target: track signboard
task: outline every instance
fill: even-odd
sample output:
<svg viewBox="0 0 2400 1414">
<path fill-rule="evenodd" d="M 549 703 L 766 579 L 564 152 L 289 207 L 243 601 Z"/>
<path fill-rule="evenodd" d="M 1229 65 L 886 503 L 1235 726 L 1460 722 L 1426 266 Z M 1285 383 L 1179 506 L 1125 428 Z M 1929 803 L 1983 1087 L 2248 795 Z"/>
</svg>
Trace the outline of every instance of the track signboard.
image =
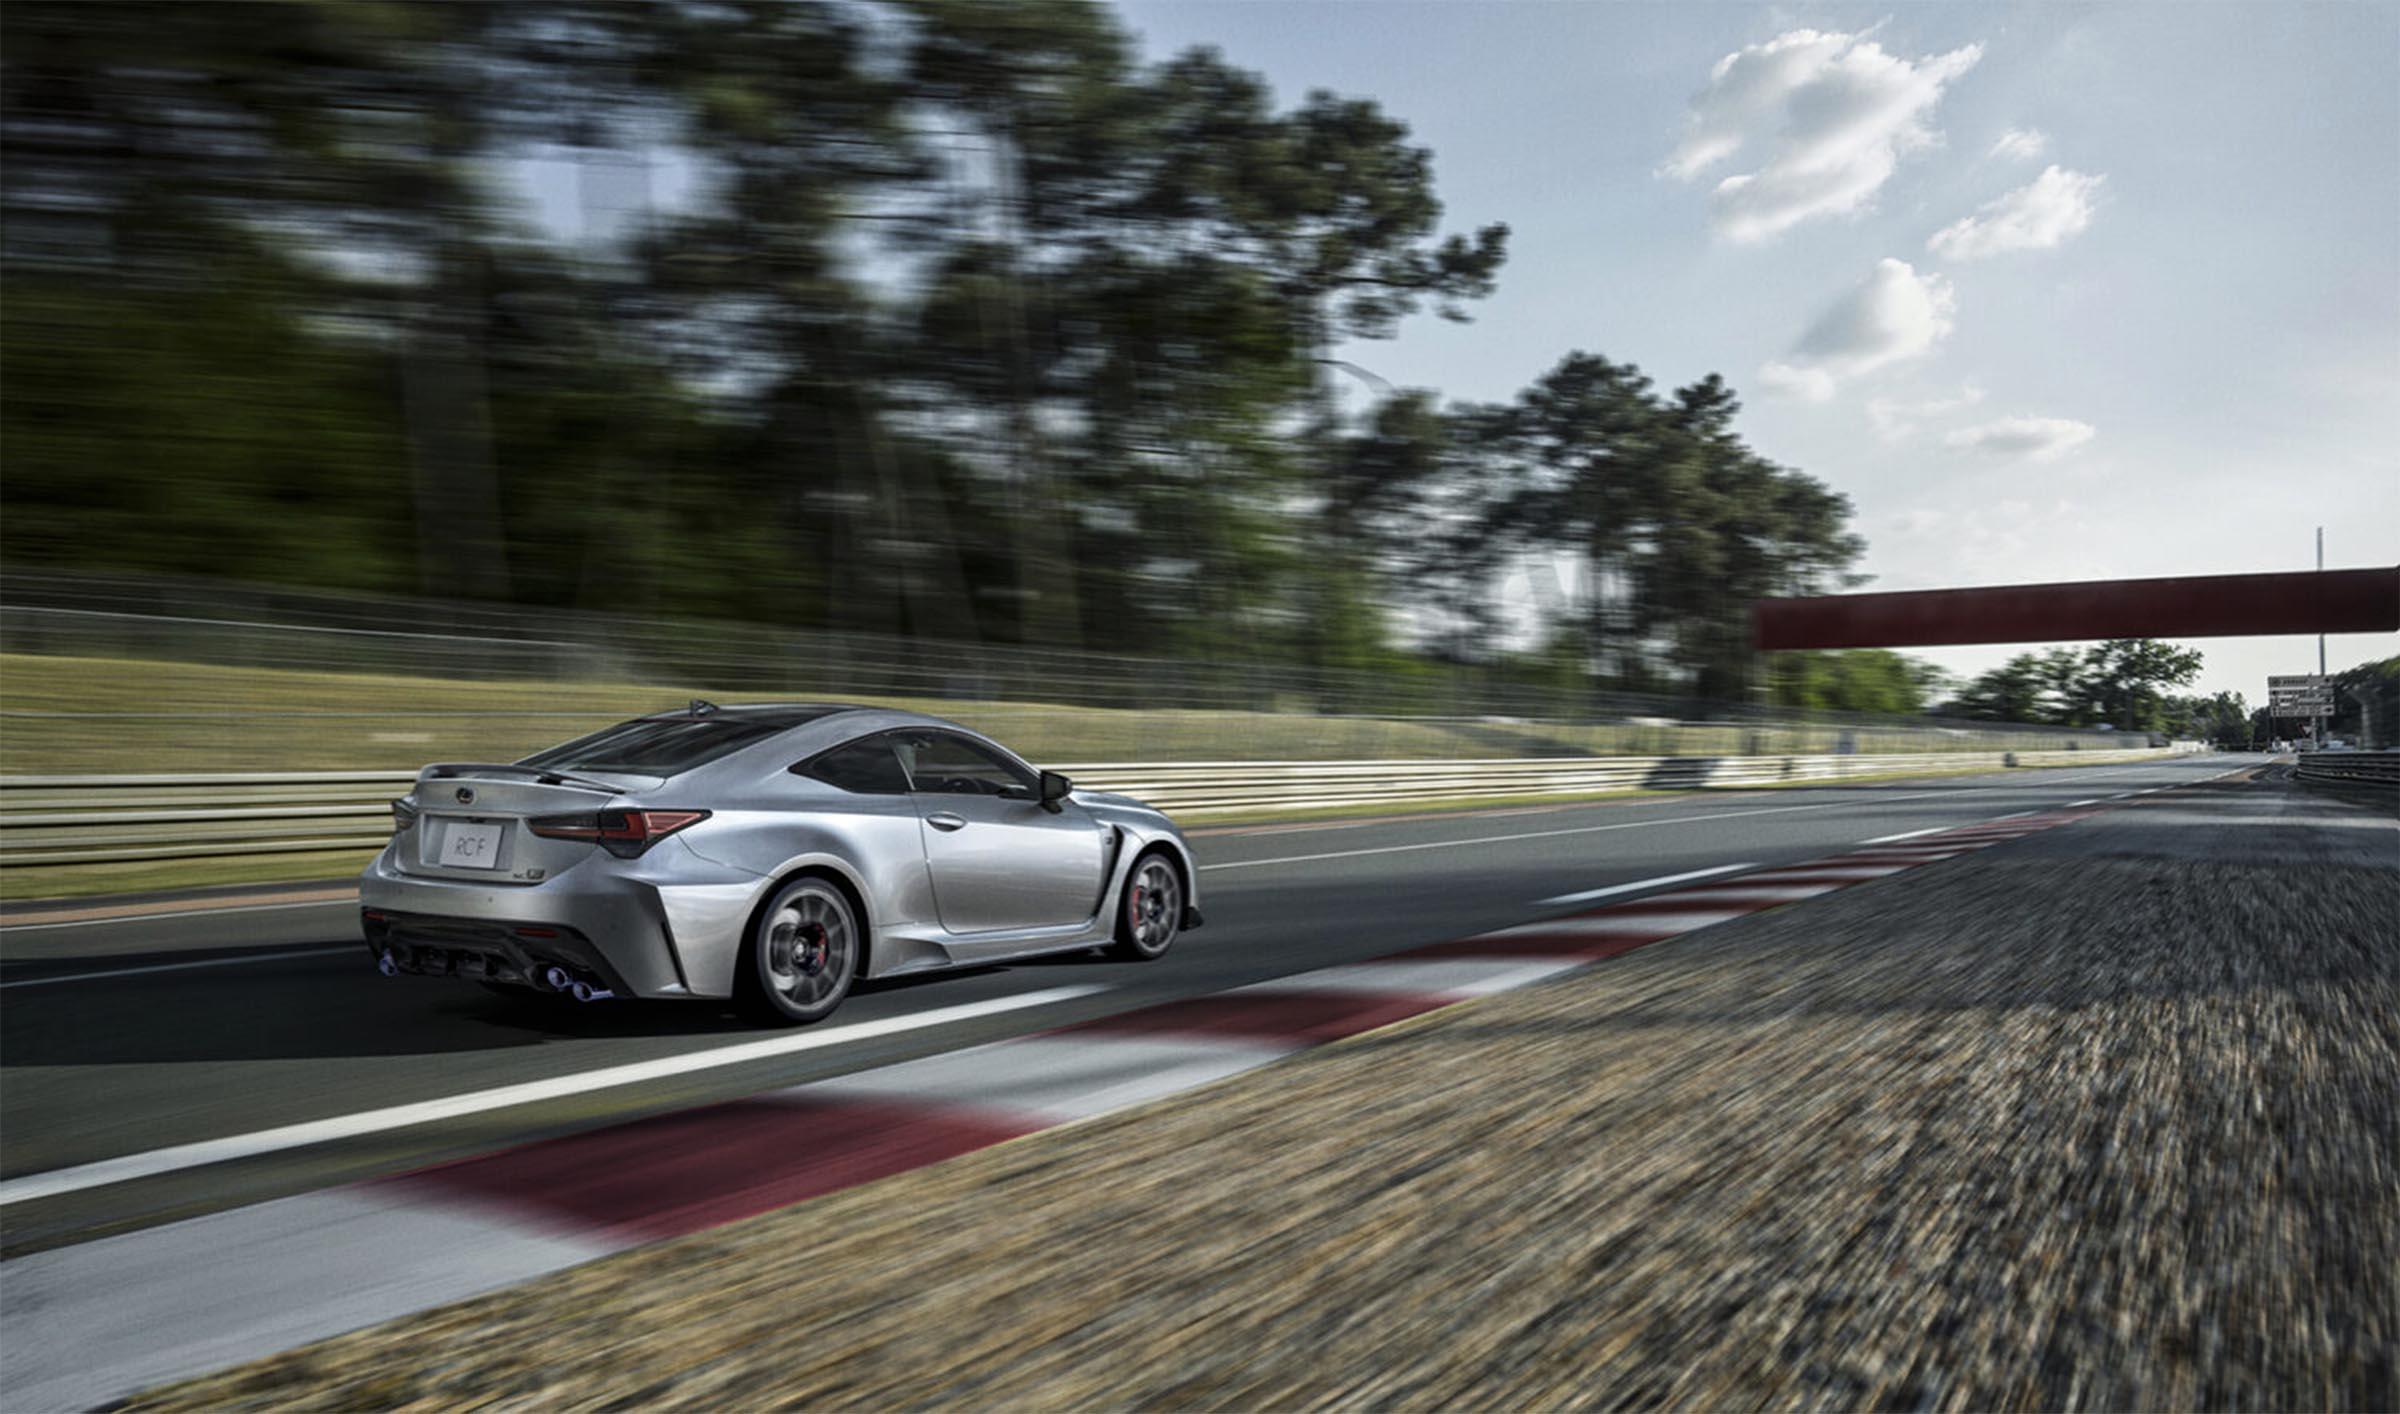
<svg viewBox="0 0 2400 1414">
<path fill-rule="evenodd" d="M 2272 676 L 2268 678 L 2269 709 L 2272 716 L 2279 718 L 2329 718 L 2334 715 L 2332 688 L 2322 674 Z"/>
</svg>

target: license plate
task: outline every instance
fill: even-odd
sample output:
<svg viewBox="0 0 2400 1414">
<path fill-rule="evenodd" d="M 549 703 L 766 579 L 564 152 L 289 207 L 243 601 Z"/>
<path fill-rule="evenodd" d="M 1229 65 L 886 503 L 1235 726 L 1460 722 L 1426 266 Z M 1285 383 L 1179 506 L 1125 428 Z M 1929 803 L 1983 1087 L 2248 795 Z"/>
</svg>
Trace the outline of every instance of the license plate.
<svg viewBox="0 0 2400 1414">
<path fill-rule="evenodd" d="M 438 862 L 444 866 L 487 869 L 496 868 L 504 825 L 450 822 L 444 831 Z"/>
</svg>

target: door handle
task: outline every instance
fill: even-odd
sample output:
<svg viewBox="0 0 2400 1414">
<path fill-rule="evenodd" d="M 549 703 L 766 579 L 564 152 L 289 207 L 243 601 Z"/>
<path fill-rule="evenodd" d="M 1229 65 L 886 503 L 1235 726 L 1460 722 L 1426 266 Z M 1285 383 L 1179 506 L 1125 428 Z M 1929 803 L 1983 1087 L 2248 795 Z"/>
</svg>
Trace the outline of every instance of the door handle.
<svg viewBox="0 0 2400 1414">
<path fill-rule="evenodd" d="M 931 814 L 926 817 L 926 822 L 938 830 L 954 831 L 963 827 L 967 822 L 962 816 L 945 811 Z"/>
</svg>

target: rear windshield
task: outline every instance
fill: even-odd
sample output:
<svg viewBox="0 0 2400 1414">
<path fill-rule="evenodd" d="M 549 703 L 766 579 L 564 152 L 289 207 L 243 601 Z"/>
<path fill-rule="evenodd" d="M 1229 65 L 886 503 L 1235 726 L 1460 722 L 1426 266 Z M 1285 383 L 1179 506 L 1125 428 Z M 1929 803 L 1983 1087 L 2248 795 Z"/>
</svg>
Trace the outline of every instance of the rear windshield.
<svg viewBox="0 0 2400 1414">
<path fill-rule="evenodd" d="M 665 776 L 679 774 L 781 733 L 794 724 L 788 721 L 749 719 L 738 717 L 636 719 L 548 749 L 517 763 L 525 766 L 560 771 L 593 771 Z"/>
</svg>

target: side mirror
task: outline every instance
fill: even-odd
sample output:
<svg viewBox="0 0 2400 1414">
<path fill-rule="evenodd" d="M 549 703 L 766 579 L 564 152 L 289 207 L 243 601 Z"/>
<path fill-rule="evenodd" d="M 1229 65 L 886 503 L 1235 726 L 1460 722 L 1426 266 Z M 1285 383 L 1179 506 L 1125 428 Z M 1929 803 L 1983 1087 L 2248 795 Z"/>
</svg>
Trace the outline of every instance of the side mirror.
<svg viewBox="0 0 2400 1414">
<path fill-rule="evenodd" d="M 1054 771 L 1040 771 L 1039 782 L 1040 803 L 1044 809 L 1056 813 L 1062 809 L 1061 803 L 1073 789 L 1071 779 Z"/>
</svg>

